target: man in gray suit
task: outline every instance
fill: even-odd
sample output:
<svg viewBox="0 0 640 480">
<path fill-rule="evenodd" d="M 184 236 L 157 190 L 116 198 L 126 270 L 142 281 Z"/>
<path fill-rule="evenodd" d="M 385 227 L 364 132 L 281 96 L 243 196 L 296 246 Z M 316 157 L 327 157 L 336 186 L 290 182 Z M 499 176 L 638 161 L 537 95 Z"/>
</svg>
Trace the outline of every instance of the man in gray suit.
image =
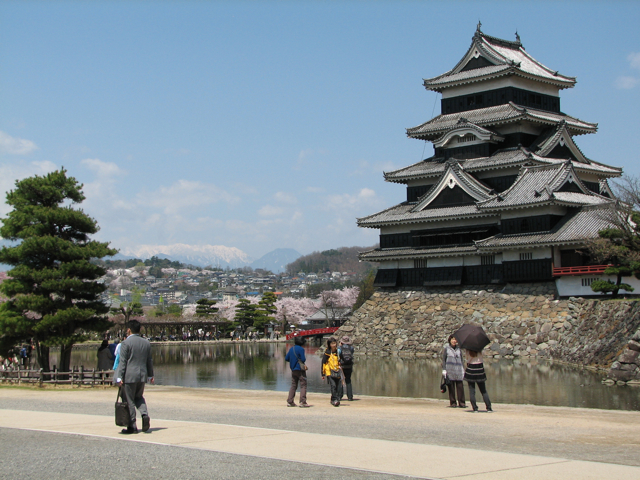
<svg viewBox="0 0 640 480">
<path fill-rule="evenodd" d="M 145 400 L 143 396 L 145 384 L 148 379 L 153 385 L 154 381 L 153 365 L 151 353 L 151 346 L 149 341 L 140 337 L 139 333 L 141 326 L 139 321 L 132 320 L 128 322 L 127 339 L 122 342 L 119 353 L 119 363 L 116 373 L 116 384 L 123 388 L 124 395 L 129 407 L 130 421 L 128 428 L 122 430 L 123 435 L 137 433 L 136 418 L 136 407 L 140 412 L 142 419 L 142 432 L 149 431 L 150 421 Z"/>
</svg>

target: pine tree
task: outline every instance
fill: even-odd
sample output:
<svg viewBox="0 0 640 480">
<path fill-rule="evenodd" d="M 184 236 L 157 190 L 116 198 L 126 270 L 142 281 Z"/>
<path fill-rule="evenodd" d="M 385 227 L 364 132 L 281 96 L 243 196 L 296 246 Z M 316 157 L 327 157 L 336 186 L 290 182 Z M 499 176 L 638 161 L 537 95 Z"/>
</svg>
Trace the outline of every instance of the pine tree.
<svg viewBox="0 0 640 480">
<path fill-rule="evenodd" d="M 213 315 L 218 312 L 218 308 L 213 306 L 217 303 L 215 300 L 211 300 L 203 298 L 196 302 L 197 306 L 196 307 L 196 316 L 201 317 L 209 317 Z"/>
<path fill-rule="evenodd" d="M 257 306 L 256 304 L 252 304 L 248 299 L 240 299 L 236 307 L 235 320 L 242 328 L 244 332 L 248 327 L 252 327 L 255 321 L 258 317 Z"/>
<path fill-rule="evenodd" d="M 92 264 L 91 260 L 113 255 L 118 251 L 108 247 L 108 243 L 102 243 L 90 240 L 89 236 L 99 230 L 96 221 L 71 205 L 81 203 L 85 198 L 81 185 L 72 177 L 67 177 L 66 170 L 62 169 L 43 176 L 35 176 L 16 182 L 16 188 L 7 194 L 7 204 L 14 208 L 2 222 L 0 236 L 19 243 L 15 246 L 0 249 L 0 262 L 14 267 L 7 274 L 11 277 L 0 284 L 0 291 L 9 298 L 0 312 L 0 335 L 4 340 L 23 341 L 33 338 L 40 366 L 49 371 L 49 347 L 60 345 L 60 371 L 69 371 L 72 346 L 86 339 L 88 332 L 103 332 L 112 325 L 106 317 L 109 309 L 99 297 L 108 288 L 97 280 L 106 273 L 102 267 Z"/>
<path fill-rule="evenodd" d="M 275 322 L 275 317 L 277 310 L 275 304 L 277 300 L 277 296 L 272 292 L 265 292 L 258 304 L 257 309 L 257 317 L 254 321 L 254 327 L 259 330 L 262 330 L 268 323 Z"/>
</svg>

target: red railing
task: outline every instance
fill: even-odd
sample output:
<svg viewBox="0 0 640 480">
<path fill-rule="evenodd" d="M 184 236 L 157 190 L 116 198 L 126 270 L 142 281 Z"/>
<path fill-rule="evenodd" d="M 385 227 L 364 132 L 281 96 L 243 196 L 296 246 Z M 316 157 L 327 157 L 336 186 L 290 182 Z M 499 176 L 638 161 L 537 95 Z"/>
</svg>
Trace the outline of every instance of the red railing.
<svg viewBox="0 0 640 480">
<path fill-rule="evenodd" d="M 339 327 L 331 327 L 327 328 L 323 328 L 308 330 L 300 330 L 286 335 L 286 339 L 289 340 L 293 339 L 295 337 L 310 336 L 330 334 L 333 333 L 339 329 Z"/>
<path fill-rule="evenodd" d="M 603 274 L 605 269 L 611 265 L 591 265 L 589 266 L 565 267 L 553 268 L 553 277 L 565 276 L 586 275 L 590 274 L 599 275 Z"/>
</svg>

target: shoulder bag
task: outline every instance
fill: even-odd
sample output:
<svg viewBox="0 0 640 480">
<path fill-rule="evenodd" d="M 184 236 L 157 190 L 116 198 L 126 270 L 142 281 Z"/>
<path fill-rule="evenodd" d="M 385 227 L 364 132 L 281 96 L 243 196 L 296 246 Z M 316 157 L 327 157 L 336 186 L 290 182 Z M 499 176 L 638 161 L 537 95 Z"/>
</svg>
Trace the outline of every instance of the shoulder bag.
<svg viewBox="0 0 640 480">
<path fill-rule="evenodd" d="M 119 387 L 115 405 L 115 423 L 119 426 L 128 427 L 131 422 L 129 410 L 128 403 L 122 395 L 122 387 L 123 386 Z M 118 400 L 122 399 L 122 401 Z"/>
<path fill-rule="evenodd" d="M 308 368 L 305 363 L 301 361 L 295 350 L 295 345 L 293 348 L 294 357 L 295 356 L 300 366 L 301 370 L 305 371 L 309 369 Z"/>
</svg>

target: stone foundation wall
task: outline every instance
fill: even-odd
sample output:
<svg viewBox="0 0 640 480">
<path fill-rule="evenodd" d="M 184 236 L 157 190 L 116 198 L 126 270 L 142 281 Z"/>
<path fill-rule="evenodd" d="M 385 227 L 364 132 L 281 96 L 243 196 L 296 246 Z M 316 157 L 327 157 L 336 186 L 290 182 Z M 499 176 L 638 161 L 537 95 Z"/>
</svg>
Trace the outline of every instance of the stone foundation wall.
<svg viewBox="0 0 640 480">
<path fill-rule="evenodd" d="M 449 335 L 466 322 L 482 325 L 492 341 L 485 349 L 484 356 L 491 358 L 551 358 L 571 363 L 603 369 L 608 368 L 624 350 L 634 333 L 640 330 L 640 302 L 587 300 L 580 298 L 556 299 L 554 283 L 508 285 L 502 288 L 489 286 L 470 289 L 461 287 L 410 289 L 379 289 L 335 334 L 353 336 L 356 355 L 394 355 L 406 357 L 439 357 Z M 633 360 L 633 367 L 625 367 L 630 374 L 621 375 L 620 379 L 640 378 L 640 354 L 627 353 L 623 360 Z"/>
</svg>

